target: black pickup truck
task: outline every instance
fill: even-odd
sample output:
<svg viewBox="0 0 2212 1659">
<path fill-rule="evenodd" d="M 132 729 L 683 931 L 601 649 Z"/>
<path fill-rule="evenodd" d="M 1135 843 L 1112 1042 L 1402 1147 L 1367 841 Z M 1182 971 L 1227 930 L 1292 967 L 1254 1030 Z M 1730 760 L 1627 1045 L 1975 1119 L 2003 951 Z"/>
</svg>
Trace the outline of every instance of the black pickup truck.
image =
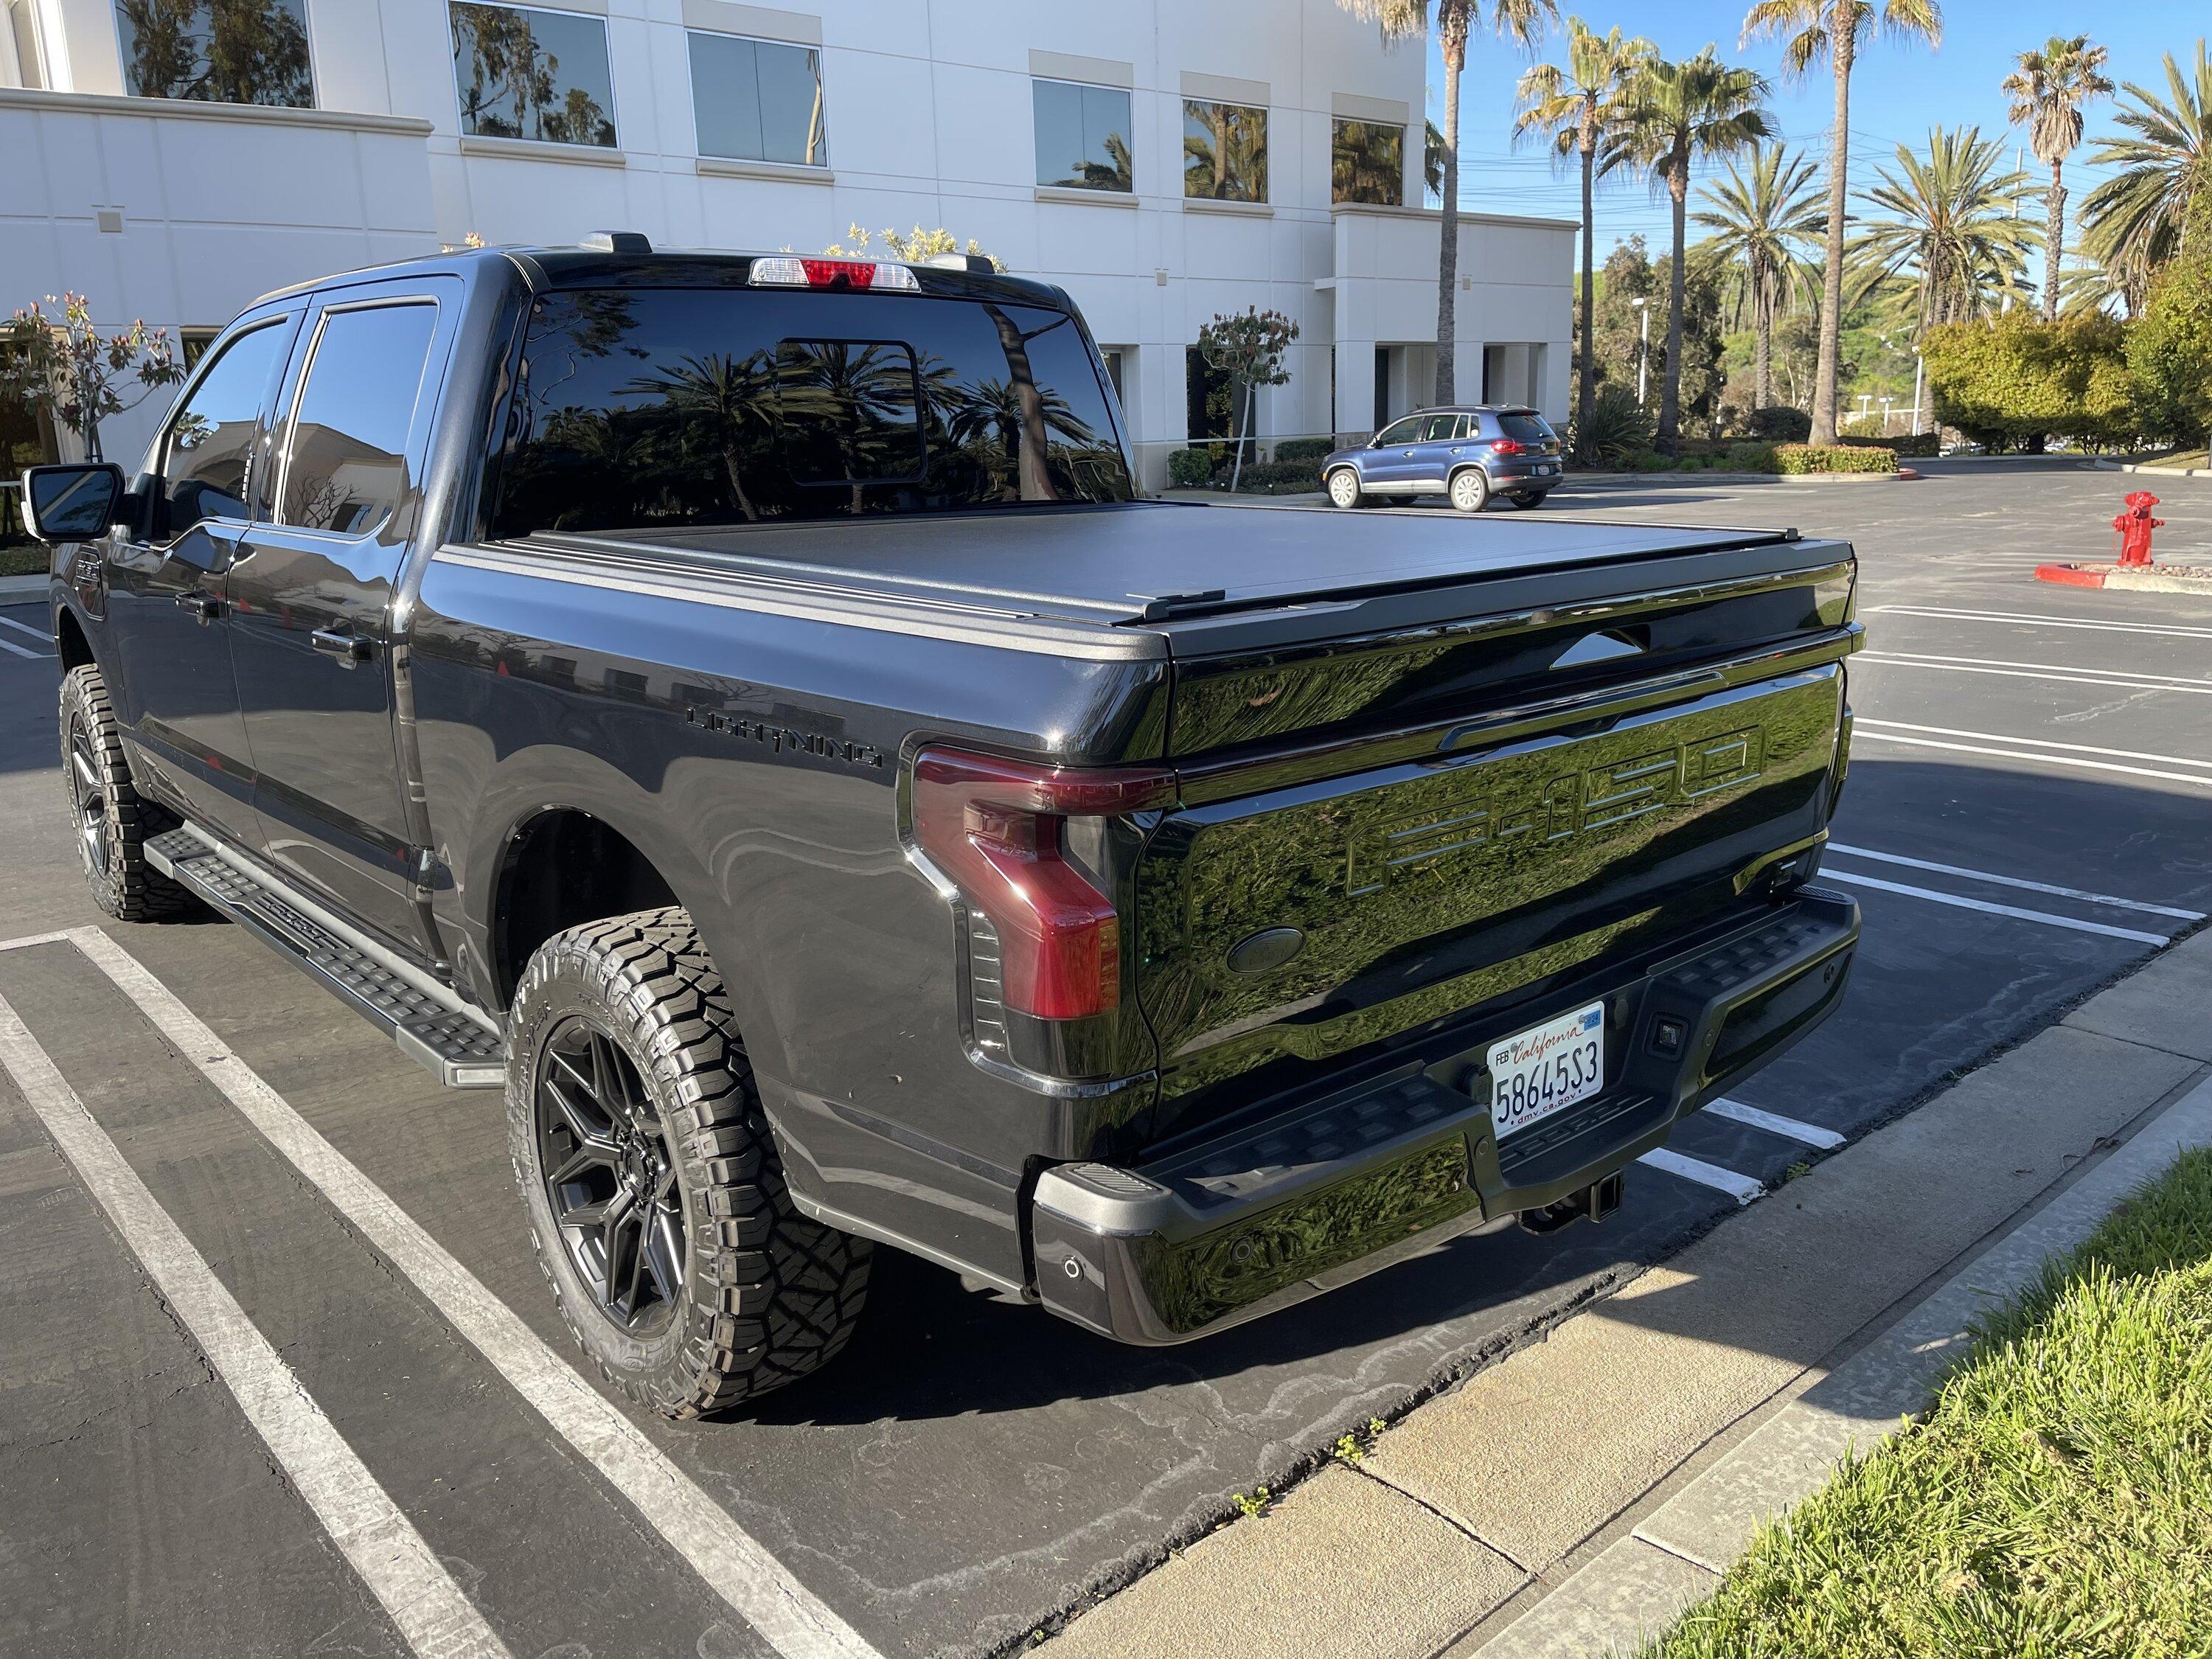
<svg viewBox="0 0 2212 1659">
<path fill-rule="evenodd" d="M 1849 546 L 1785 532 L 1213 507 L 1138 500 L 1121 418 L 1097 347 L 1064 293 L 964 258 L 913 263 L 656 252 L 628 234 L 574 249 L 495 249 L 344 275 L 255 303 L 207 350 L 135 480 L 108 465 L 33 469 L 27 514 L 52 548 L 65 781 L 94 897 L 124 921 L 211 905 L 290 956 L 451 1085 L 505 1088 L 515 1171 L 544 1266 L 580 1344 L 633 1398 L 675 1416 L 712 1410 L 809 1373 L 843 1345 L 861 1310 L 873 1243 L 908 1249 L 1123 1342 L 1175 1343 L 1291 1303 L 1473 1229 L 1598 1218 L 1620 1200 L 1622 1167 L 1825 1017 L 1842 994 L 1858 918 L 1814 878 L 1847 762 L 1855 563 Z"/>
</svg>

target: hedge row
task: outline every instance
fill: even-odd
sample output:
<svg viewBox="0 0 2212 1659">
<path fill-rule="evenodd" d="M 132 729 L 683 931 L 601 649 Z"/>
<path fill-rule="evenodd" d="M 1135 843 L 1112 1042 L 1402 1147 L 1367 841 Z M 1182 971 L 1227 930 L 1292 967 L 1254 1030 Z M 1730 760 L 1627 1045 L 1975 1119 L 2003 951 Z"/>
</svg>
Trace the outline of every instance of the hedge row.
<svg viewBox="0 0 2212 1659">
<path fill-rule="evenodd" d="M 1896 471 L 1898 456 L 1888 448 L 1871 446 L 1815 447 L 1807 444 L 1785 444 L 1774 447 L 1776 471 L 1785 475 L 1826 473 L 1886 473 Z"/>
<path fill-rule="evenodd" d="M 1287 440 L 1277 446 L 1273 461 L 1259 461 L 1248 457 L 1237 482 L 1240 492 L 1285 493 L 1321 489 L 1318 462 L 1332 447 L 1326 440 Z M 1173 449 L 1168 458 L 1170 484 L 1181 488 L 1227 488 L 1235 467 L 1227 446 Z"/>
</svg>

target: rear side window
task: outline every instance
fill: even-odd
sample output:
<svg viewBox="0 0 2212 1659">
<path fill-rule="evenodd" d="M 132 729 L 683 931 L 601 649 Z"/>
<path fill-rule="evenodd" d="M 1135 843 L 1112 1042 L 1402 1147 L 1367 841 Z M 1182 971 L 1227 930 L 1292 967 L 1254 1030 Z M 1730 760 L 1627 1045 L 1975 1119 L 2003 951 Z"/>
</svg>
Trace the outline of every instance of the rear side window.
<svg viewBox="0 0 2212 1659">
<path fill-rule="evenodd" d="M 1498 416 L 1498 420 L 1504 435 L 1525 442 L 1544 443 L 1553 441 L 1556 434 L 1543 418 L 1531 412 L 1522 411 L 1508 411 Z"/>
<path fill-rule="evenodd" d="M 172 537 L 211 518 L 244 521 L 249 513 L 245 501 L 246 476 L 270 376 L 287 331 L 273 323 L 238 336 L 224 347 L 172 420 L 161 465 L 161 510 L 155 534 Z"/>
<path fill-rule="evenodd" d="M 505 538 L 543 530 L 607 531 L 1131 499 L 1133 492 L 1101 384 L 1079 325 L 1066 313 L 1015 302 L 748 289 L 618 289 L 555 293 L 537 301 L 525 349 L 516 434 L 506 451 L 492 531 Z"/>
<path fill-rule="evenodd" d="M 389 517 L 408 487 L 406 453 L 438 313 L 434 304 L 414 303 L 331 312 L 325 316 L 298 400 L 284 469 L 278 518 L 282 523 L 341 534 L 367 534 Z"/>
</svg>

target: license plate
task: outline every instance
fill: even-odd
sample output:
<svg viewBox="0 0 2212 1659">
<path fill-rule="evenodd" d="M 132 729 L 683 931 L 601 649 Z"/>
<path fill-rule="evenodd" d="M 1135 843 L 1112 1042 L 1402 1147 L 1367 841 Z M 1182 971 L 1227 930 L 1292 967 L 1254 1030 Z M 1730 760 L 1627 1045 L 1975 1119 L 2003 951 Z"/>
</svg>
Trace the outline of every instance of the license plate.
<svg viewBox="0 0 2212 1659">
<path fill-rule="evenodd" d="M 1600 1091 L 1604 1078 L 1603 1004 L 1599 1003 L 1565 1014 L 1492 1045 L 1487 1060 L 1492 1085 L 1492 1111 L 1495 1133 L 1499 1141 Z"/>
<path fill-rule="evenodd" d="M 1541 476 L 1549 476 L 1554 469 L 1549 465 L 1539 465 L 1534 470 L 1536 474 Z"/>
</svg>

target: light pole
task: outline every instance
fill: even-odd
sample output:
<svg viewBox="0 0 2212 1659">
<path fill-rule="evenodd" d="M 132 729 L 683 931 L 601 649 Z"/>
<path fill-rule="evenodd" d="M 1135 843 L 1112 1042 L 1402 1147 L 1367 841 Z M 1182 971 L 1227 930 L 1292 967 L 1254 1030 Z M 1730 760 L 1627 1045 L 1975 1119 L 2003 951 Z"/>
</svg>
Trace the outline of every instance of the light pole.
<svg viewBox="0 0 2212 1659">
<path fill-rule="evenodd" d="M 1892 406 L 1894 401 L 1893 398 L 1886 396 L 1880 399 L 1883 414 L 1881 434 L 1886 438 L 1889 434 Z"/>
<path fill-rule="evenodd" d="M 1641 319 L 1638 362 L 1638 398 L 1639 409 L 1645 407 L 1648 374 L 1650 311 L 1647 298 L 1639 297 L 1632 300 L 1631 304 L 1639 311 Z"/>
<path fill-rule="evenodd" d="M 1924 359 L 1919 348 L 1916 347 L 1915 352 L 1916 362 L 1915 387 L 1913 403 L 1912 436 L 1920 435 L 1922 431 L 1922 393 L 1924 374 Z"/>
</svg>

